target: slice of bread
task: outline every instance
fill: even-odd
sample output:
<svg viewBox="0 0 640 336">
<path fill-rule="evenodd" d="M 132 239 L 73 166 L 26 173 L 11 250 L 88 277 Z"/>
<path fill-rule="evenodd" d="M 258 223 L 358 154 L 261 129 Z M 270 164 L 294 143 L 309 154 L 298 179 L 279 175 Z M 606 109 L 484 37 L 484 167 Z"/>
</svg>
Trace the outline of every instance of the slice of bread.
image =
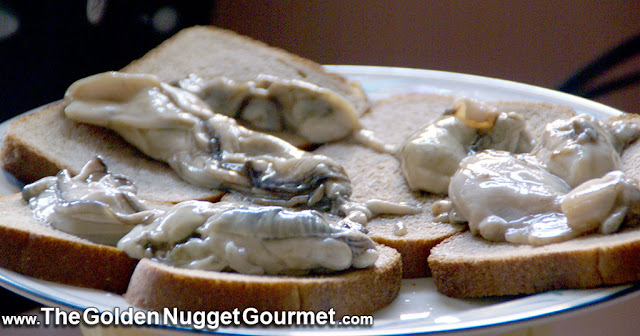
<svg viewBox="0 0 640 336">
<path fill-rule="evenodd" d="M 560 243 L 541 246 L 535 246 L 490 242 L 467 232 L 447 239 L 432 250 L 429 263 L 437 290 L 446 295 L 454 297 L 471 297 L 530 294 L 557 289 L 588 288 L 632 282 L 640 279 L 640 217 L 629 214 L 625 220 L 626 228 L 614 234 L 604 235 L 595 233 Z M 636 141 L 622 153 L 623 170 L 637 179 L 640 169 L 640 142 Z M 627 115 L 615 118 L 630 123 L 634 123 L 640 127 L 640 117 Z"/>
<path fill-rule="evenodd" d="M 349 81 L 341 75 L 327 71 L 319 64 L 231 31 L 208 26 L 196 26 L 181 31 L 148 53 L 144 57 L 129 64 L 122 70 L 127 72 L 156 74 L 161 80 L 171 83 L 182 79 L 192 73 L 206 80 L 221 76 L 240 81 L 255 80 L 257 76 L 262 74 L 287 79 L 301 80 L 333 91 L 341 95 L 355 107 L 358 115 L 364 114 L 369 107 L 369 102 L 359 83 Z"/>
<path fill-rule="evenodd" d="M 369 233 L 375 241 L 395 248 L 401 253 L 403 260 L 403 274 L 405 278 L 430 276 L 431 272 L 427 260 L 432 248 L 445 239 L 464 230 L 464 226 L 435 222 L 431 210 L 431 205 L 446 196 L 410 190 L 401 171 L 399 160 L 393 156 L 376 152 L 357 144 L 337 143 L 321 147 L 315 152 L 331 157 L 345 168 L 352 181 L 353 187 L 352 199 L 360 202 L 372 199 L 380 199 L 393 202 L 405 202 L 422 207 L 423 211 L 419 214 L 406 216 L 384 216 L 371 220 L 368 226 Z M 361 118 L 362 124 L 379 138 L 392 145 L 400 145 L 412 134 L 441 117 L 445 110 L 452 108 L 455 97 L 421 94 L 396 95 L 374 104 L 369 113 Z M 517 112 L 527 120 L 530 132 L 536 140 L 543 133 L 540 126 L 558 118 L 568 117 L 574 115 L 573 109 L 562 106 L 540 103 L 512 102 L 493 102 L 499 112 Z M 406 235 L 395 234 L 399 221 L 406 227 Z"/>
<path fill-rule="evenodd" d="M 28 205 L 19 193 L 0 197 L 0 267 L 8 269 L 29 276 L 50 281 L 76 286 L 97 289 L 120 294 L 125 292 L 131 275 L 138 261 L 129 257 L 126 253 L 114 247 L 99 245 L 55 229 L 36 220 Z"/>
<path fill-rule="evenodd" d="M 605 236 L 594 234 L 560 243 L 542 246 L 518 245 L 491 242 L 467 232 L 447 239 L 433 249 L 429 258 L 429 263 L 437 290 L 445 295 L 453 297 L 474 297 L 529 294 L 558 289 L 577 288 L 591 288 L 640 280 L 640 230 L 636 228 Z"/>
<path fill-rule="evenodd" d="M 92 156 L 100 155 L 111 169 L 129 177 L 138 185 L 141 199 L 176 203 L 187 199 L 218 200 L 223 193 L 193 186 L 183 181 L 165 164 L 153 161 L 128 144 L 114 133 L 105 129 L 71 121 L 64 117 L 63 110 L 66 103 L 62 101 L 50 105 L 39 111 L 18 118 L 10 124 L 3 142 L 0 157 L 4 169 L 26 183 L 54 174 L 63 168 L 75 175 Z M 359 86 L 334 73 L 327 72 L 318 64 L 232 32 L 208 26 L 198 26 L 183 30 L 123 69 L 125 72 L 148 73 L 156 75 L 165 81 L 174 82 L 194 73 L 206 80 L 218 76 L 225 76 L 237 80 L 251 80 L 261 73 L 288 79 L 300 79 L 331 89 L 340 94 L 356 106 L 359 114 L 363 114 L 368 108 L 367 97 Z"/>
<path fill-rule="evenodd" d="M 133 273 L 125 298 L 130 303 L 143 308 L 162 311 L 165 307 L 193 311 L 232 311 L 236 309 L 254 308 L 260 311 L 328 311 L 333 308 L 337 318 L 346 315 L 357 315 L 368 314 L 389 304 L 398 294 L 401 282 L 402 265 L 399 253 L 390 247 L 378 246 L 380 255 L 374 266 L 363 269 L 352 269 L 335 274 L 304 276 L 268 276 L 182 269 L 166 265 L 147 259 L 142 259 Z"/>
</svg>

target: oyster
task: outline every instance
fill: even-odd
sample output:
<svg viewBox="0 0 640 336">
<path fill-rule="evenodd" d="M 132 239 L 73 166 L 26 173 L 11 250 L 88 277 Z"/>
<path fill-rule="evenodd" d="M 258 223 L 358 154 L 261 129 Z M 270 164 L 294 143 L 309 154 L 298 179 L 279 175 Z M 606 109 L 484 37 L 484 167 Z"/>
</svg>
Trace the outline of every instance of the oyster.
<svg viewBox="0 0 640 336">
<path fill-rule="evenodd" d="M 118 246 L 134 258 L 150 257 L 180 267 L 220 271 L 227 270 L 251 274 L 303 274 L 312 271 L 341 271 L 351 267 L 365 268 L 374 264 L 378 256 L 374 243 L 367 235 L 351 227 L 350 222 L 326 216 L 314 210 L 291 211 L 281 207 L 240 205 L 226 202 L 214 203 L 195 201 L 187 201 L 175 205 L 167 213 L 150 224 L 138 226 L 119 241 Z"/>
</svg>

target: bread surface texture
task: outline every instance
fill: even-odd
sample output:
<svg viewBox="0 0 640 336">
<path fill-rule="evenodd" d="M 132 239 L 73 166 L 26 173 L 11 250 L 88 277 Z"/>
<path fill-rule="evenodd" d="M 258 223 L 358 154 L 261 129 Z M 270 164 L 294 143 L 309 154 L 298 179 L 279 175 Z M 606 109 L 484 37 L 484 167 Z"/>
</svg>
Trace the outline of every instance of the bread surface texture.
<svg viewBox="0 0 640 336">
<path fill-rule="evenodd" d="M 31 210 L 19 193 L 0 197 L 0 266 L 18 273 L 45 280 L 75 286 L 97 289 L 120 294 L 127 289 L 130 277 L 138 261 L 129 257 L 124 252 L 113 247 L 96 244 L 69 234 L 59 231 L 36 220 Z"/>
<path fill-rule="evenodd" d="M 640 259 L 637 254 L 640 249 L 640 231 L 636 228 L 605 236 L 594 234 L 560 243 L 537 247 L 533 246 L 491 242 L 467 232 L 447 239 L 433 249 L 429 259 L 434 281 L 439 292 L 451 297 L 474 297 L 531 294 L 550 290 L 574 288 L 592 288 L 605 285 L 612 285 L 640 280 Z"/>
<path fill-rule="evenodd" d="M 140 307 L 155 310 L 161 310 L 166 307 L 192 311 L 231 311 L 235 309 L 255 308 L 260 311 L 328 311 L 333 308 L 337 316 L 368 314 L 389 304 L 397 295 L 400 288 L 402 268 L 400 255 L 392 248 L 379 245 L 380 256 L 374 266 L 363 269 L 352 269 L 335 274 L 304 276 L 281 276 L 249 275 L 234 273 L 193 270 L 173 267 L 148 259 L 141 260 L 133 274 L 125 299 L 130 303 Z"/>
</svg>

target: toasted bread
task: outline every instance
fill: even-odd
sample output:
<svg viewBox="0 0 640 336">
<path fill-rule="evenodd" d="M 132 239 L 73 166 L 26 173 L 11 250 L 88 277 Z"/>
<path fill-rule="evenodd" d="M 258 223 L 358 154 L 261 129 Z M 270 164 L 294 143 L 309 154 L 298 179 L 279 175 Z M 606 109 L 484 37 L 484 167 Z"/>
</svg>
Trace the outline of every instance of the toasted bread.
<svg viewBox="0 0 640 336">
<path fill-rule="evenodd" d="M 349 101 L 355 108 L 358 115 L 364 114 L 369 108 L 368 98 L 358 83 L 349 81 L 339 74 L 328 72 L 319 64 L 228 30 L 207 26 L 197 26 L 183 30 L 145 55 L 141 59 L 134 61 L 121 70 L 125 72 L 156 74 L 161 80 L 171 83 L 182 79 L 192 73 L 206 80 L 220 76 L 239 81 L 255 80 L 258 75 L 268 75 L 286 79 L 298 79 L 334 91 Z"/>
<path fill-rule="evenodd" d="M 636 228 L 605 236 L 594 234 L 559 243 L 542 246 L 519 245 L 491 242 L 467 232 L 447 239 L 432 250 L 429 261 L 434 281 L 439 292 L 452 297 L 473 297 L 529 294 L 558 289 L 579 288 L 590 288 L 640 280 L 640 259 L 637 254 L 640 249 L 640 231 Z"/>
<path fill-rule="evenodd" d="M 118 134 L 103 128 L 74 122 L 64 117 L 62 108 L 63 102 L 47 106 L 44 110 L 17 118 L 10 124 L 2 146 L 2 160 L 3 168 L 24 183 L 30 183 L 46 176 L 51 176 L 63 169 L 68 169 L 72 175 L 78 174 L 85 163 L 99 154 L 110 169 L 132 179 L 138 187 L 140 198 L 152 201 L 174 203 L 188 199 L 217 200 L 224 194 L 219 191 L 214 191 L 194 186 L 185 182 L 167 165 L 149 158 L 127 143 Z"/>
</svg>

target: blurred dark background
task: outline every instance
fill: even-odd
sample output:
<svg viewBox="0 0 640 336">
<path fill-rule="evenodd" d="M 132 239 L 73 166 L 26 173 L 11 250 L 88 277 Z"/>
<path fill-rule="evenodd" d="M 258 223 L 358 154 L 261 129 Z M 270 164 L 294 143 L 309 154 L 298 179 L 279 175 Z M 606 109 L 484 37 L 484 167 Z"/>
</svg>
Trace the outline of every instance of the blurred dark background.
<svg viewBox="0 0 640 336">
<path fill-rule="evenodd" d="M 2 120 L 52 101 L 61 99 L 67 87 L 75 80 L 96 73 L 111 70 L 118 70 L 182 28 L 198 24 L 210 24 L 214 10 L 213 1 L 187 1 L 149 0 L 129 1 L 125 0 L 51 1 L 0 0 L 0 107 Z"/>
<path fill-rule="evenodd" d="M 640 0 L 588 1 L 554 0 L 518 1 L 486 0 L 480 1 L 394 0 L 374 1 L 353 0 L 301 1 L 217 0 L 216 24 L 254 37 L 325 64 L 353 64 L 413 67 L 473 74 L 511 80 L 556 89 L 581 68 L 608 51 L 640 33 Z M 592 83 L 594 87 L 621 76 L 637 80 L 635 84 L 620 88 L 594 99 L 627 112 L 640 113 L 640 54 L 634 56 L 608 70 Z"/>
</svg>

